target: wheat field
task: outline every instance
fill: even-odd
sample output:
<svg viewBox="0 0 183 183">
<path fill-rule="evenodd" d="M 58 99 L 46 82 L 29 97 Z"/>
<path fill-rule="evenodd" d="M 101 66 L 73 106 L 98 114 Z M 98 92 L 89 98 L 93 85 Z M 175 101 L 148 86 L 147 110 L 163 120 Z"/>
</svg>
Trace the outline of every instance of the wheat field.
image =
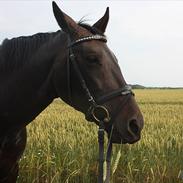
<svg viewBox="0 0 183 183">
<path fill-rule="evenodd" d="M 18 183 L 97 183 L 97 162 L 98 156 L 97 129 L 96 125 L 90 123 L 85 120 L 83 115 L 57 99 L 28 126 L 28 139 L 25 152 L 20 161 L 20 175 L 18 178 Z M 145 89 L 143 90 L 134 90 L 136 95 L 136 99 L 143 113 L 145 121 L 145 125 L 142 133 L 142 137 L 141 141 L 133 145 L 115 145 L 113 150 L 111 183 L 183 183 L 183 89 Z"/>
</svg>

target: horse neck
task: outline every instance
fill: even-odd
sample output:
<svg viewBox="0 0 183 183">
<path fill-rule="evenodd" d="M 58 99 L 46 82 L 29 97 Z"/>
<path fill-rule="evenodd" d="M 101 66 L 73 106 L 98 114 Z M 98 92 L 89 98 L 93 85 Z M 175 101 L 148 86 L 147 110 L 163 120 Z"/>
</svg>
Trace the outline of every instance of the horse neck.
<svg viewBox="0 0 183 183">
<path fill-rule="evenodd" d="M 47 44 L 42 45 L 36 52 L 32 53 L 32 57 L 30 59 L 21 69 L 15 70 L 10 74 L 6 74 L 7 77 L 0 75 L 0 80 L 5 81 L 0 87 L 0 100 L 3 108 L 0 107 L 0 118 L 2 123 L 5 122 L 4 128 L 15 125 L 18 128 L 23 125 L 24 126 L 29 123 L 53 101 L 53 99 L 57 97 L 53 81 L 54 69 L 55 61 L 58 56 L 59 51 L 63 50 L 63 43 L 59 41 L 61 41 L 61 37 L 59 35 L 54 38 Z M 12 105 L 6 105 L 10 103 Z M 8 80 L 7 84 L 5 82 Z"/>
<path fill-rule="evenodd" d="M 64 33 L 61 33 L 57 35 L 51 40 L 46 44 L 40 47 L 38 51 L 35 53 L 30 62 L 32 67 L 34 68 L 33 72 L 36 77 L 34 79 L 34 85 L 37 86 L 37 95 L 39 100 L 36 101 L 39 101 L 42 105 L 41 111 L 43 109 L 52 102 L 52 100 L 58 97 L 58 95 L 55 89 L 54 80 L 54 76 L 55 72 L 54 68 L 56 60 L 60 52 L 64 52 L 63 48 L 67 47 L 65 45 L 66 36 L 62 34 Z M 65 74 L 65 72 L 63 72 L 65 68 L 64 66 L 65 60 L 61 60 L 61 65 L 63 65 L 63 68 L 59 71 Z"/>
</svg>

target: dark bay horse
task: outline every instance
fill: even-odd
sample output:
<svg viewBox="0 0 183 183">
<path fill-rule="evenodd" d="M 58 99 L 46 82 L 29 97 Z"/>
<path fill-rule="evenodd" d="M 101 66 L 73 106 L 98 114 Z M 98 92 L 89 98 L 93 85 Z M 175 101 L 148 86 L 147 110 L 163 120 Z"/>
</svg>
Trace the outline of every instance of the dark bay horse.
<svg viewBox="0 0 183 183">
<path fill-rule="evenodd" d="M 109 10 L 108 7 L 103 17 L 92 26 L 82 23 L 77 23 L 70 17 L 60 10 L 58 6 L 53 1 L 53 11 L 56 19 L 62 30 L 51 33 L 39 33 L 31 36 L 14 38 L 10 40 L 5 39 L 0 48 L 0 182 L 9 183 L 15 183 L 18 175 L 18 162 L 24 150 L 26 143 L 26 126 L 48 106 L 54 99 L 59 97 L 68 104 L 85 114 L 87 120 L 97 122 L 97 115 L 102 116 L 105 112 L 111 116 L 115 116 L 113 123 L 105 123 L 105 130 L 109 135 L 113 124 L 112 143 L 134 143 L 140 139 L 140 133 L 143 127 L 143 118 L 131 91 L 124 80 L 115 56 L 106 45 L 106 38 L 104 35 L 109 19 Z M 102 106 L 94 110 L 91 107 L 91 102 L 98 98 Z M 71 60 L 76 64 L 71 63 L 69 55 L 75 57 Z M 108 122 L 112 118 L 108 116 Z"/>
</svg>

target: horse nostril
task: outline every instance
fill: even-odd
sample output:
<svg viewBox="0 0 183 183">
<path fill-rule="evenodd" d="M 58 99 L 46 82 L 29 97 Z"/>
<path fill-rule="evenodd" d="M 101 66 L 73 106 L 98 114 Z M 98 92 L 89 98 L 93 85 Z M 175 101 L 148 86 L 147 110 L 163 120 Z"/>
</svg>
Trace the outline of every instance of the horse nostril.
<svg viewBox="0 0 183 183">
<path fill-rule="evenodd" d="M 129 121 L 128 126 L 128 130 L 130 134 L 134 136 L 135 134 L 135 136 L 139 134 L 139 130 L 140 130 L 138 125 L 137 124 L 137 120 L 133 119 Z"/>
</svg>

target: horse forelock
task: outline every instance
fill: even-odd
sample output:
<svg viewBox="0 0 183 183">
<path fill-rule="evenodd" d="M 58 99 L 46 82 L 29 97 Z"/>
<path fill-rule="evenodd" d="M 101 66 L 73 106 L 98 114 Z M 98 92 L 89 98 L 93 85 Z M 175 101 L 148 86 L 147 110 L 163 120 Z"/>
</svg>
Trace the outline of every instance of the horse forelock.
<svg viewBox="0 0 183 183">
<path fill-rule="evenodd" d="M 79 25 L 84 28 L 88 30 L 90 32 L 95 35 L 98 34 L 104 36 L 104 35 L 101 31 L 90 25 L 84 22 L 86 21 L 82 20 L 80 21 L 79 21 L 78 25 Z"/>
</svg>

